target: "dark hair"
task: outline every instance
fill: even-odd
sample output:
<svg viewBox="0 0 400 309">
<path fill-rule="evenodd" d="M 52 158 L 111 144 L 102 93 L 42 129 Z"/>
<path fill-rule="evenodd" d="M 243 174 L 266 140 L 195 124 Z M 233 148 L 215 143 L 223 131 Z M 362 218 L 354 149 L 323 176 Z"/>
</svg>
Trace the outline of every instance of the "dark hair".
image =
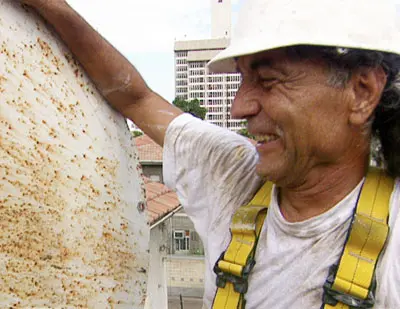
<svg viewBox="0 0 400 309">
<path fill-rule="evenodd" d="M 372 121 L 372 136 L 379 140 L 379 144 L 371 143 L 373 155 L 378 163 L 383 162 L 382 166 L 386 169 L 389 174 L 396 177 L 400 176 L 400 73 L 400 55 L 377 51 L 336 47 L 306 46 L 301 45 L 287 48 L 287 52 L 290 56 L 311 59 L 316 56 L 325 61 L 329 66 L 331 73 L 328 80 L 329 84 L 335 87 L 343 87 L 350 79 L 352 72 L 361 67 L 376 67 L 381 66 L 384 70 L 387 76 L 387 81 L 382 94 L 380 102 L 375 111 Z"/>
</svg>

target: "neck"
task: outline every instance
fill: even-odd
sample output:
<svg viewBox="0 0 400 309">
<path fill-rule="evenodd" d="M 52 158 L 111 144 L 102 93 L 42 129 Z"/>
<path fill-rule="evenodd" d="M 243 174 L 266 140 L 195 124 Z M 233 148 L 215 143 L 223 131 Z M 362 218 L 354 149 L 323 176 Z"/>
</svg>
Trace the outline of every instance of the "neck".
<svg viewBox="0 0 400 309">
<path fill-rule="evenodd" d="M 357 186 L 365 175 L 368 164 L 364 163 L 362 164 L 347 166 L 339 166 L 320 167 L 316 168 L 308 174 L 302 184 L 297 186 L 289 186 L 279 188 L 279 201 L 281 212 L 285 219 L 290 222 L 299 222 L 320 215 L 333 207 L 347 195 Z"/>
</svg>

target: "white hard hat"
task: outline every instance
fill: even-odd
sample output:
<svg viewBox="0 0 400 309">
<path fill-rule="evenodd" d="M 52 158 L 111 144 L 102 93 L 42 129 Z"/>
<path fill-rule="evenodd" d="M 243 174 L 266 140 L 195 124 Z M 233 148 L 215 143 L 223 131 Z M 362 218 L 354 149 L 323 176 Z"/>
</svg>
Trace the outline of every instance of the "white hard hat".
<svg viewBox="0 0 400 309">
<path fill-rule="evenodd" d="M 211 72 L 236 72 L 235 57 L 246 55 L 277 48 L 298 45 L 309 45 L 330 46 L 374 50 L 400 54 L 400 30 L 397 11 L 400 6 L 393 0 L 245 0 L 237 24 L 236 30 L 229 46 L 208 63 Z"/>
</svg>

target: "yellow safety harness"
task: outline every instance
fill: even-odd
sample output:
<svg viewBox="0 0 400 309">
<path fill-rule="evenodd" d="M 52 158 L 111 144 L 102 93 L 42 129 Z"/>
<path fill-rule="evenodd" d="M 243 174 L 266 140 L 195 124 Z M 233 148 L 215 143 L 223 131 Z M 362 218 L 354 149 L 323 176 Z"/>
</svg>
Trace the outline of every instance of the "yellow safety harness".
<svg viewBox="0 0 400 309">
<path fill-rule="evenodd" d="M 381 170 L 371 168 L 363 185 L 348 233 L 346 242 L 339 262 L 330 268 L 328 277 L 323 288 L 324 292 L 321 309 L 339 309 L 372 308 L 375 300 L 374 295 L 376 285 L 375 278 L 375 268 L 386 241 L 389 229 L 388 225 L 389 203 L 395 180 L 385 175 Z M 226 251 L 221 254 L 214 267 L 217 278 L 216 283 L 218 288 L 213 303 L 213 309 L 244 309 L 246 304 L 245 297 L 248 287 L 248 278 L 255 264 L 254 257 L 258 239 L 267 213 L 273 184 L 267 181 L 248 204 L 239 208 L 233 217 L 231 225 L 231 241 Z"/>
</svg>

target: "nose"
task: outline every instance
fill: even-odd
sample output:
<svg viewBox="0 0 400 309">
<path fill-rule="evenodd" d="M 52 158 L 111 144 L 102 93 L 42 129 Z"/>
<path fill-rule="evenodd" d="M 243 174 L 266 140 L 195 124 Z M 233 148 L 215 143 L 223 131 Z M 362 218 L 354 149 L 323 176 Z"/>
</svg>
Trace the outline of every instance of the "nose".
<svg viewBox="0 0 400 309">
<path fill-rule="evenodd" d="M 257 94 L 256 87 L 252 81 L 247 81 L 243 80 L 237 92 L 231 108 L 231 117 L 234 119 L 246 119 L 256 115 L 260 112 L 261 108 L 259 101 L 260 98 Z"/>
</svg>

